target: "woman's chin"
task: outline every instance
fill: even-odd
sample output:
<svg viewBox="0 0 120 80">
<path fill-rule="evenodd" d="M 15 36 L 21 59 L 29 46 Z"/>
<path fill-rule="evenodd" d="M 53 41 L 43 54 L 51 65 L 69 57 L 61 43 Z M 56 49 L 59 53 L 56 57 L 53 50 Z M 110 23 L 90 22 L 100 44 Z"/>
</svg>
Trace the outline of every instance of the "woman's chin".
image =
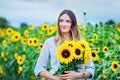
<svg viewBox="0 0 120 80">
<path fill-rule="evenodd" d="M 69 31 L 62 31 L 62 33 L 69 33 Z"/>
</svg>

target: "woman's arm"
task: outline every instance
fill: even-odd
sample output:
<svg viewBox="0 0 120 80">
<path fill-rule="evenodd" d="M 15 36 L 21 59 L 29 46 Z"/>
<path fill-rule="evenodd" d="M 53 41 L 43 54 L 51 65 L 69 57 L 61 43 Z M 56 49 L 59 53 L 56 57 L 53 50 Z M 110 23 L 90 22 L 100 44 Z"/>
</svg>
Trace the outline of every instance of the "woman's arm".
<svg viewBox="0 0 120 80">
<path fill-rule="evenodd" d="M 76 78 L 90 78 L 91 76 L 90 72 L 89 71 L 86 71 L 82 72 L 77 72 L 76 74 Z"/>
<path fill-rule="evenodd" d="M 80 72 L 70 71 L 65 71 L 66 74 L 60 76 L 61 79 L 67 79 L 74 80 L 82 78 L 84 79 L 87 78 L 85 79 L 90 78 L 91 75 L 89 71 Z"/>
<path fill-rule="evenodd" d="M 58 76 L 54 76 L 54 75 L 47 71 L 42 71 L 44 72 L 40 72 L 39 75 L 40 76 L 44 77 L 50 80 L 59 80 L 59 77 Z"/>
</svg>

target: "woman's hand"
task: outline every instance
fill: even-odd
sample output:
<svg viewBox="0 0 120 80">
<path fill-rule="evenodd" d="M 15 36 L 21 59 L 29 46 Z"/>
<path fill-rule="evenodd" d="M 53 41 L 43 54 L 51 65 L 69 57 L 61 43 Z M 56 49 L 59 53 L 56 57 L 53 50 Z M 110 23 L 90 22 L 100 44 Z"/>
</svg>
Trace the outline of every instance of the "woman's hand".
<svg viewBox="0 0 120 80">
<path fill-rule="evenodd" d="M 58 76 L 53 76 L 53 79 L 48 79 L 51 80 L 60 80 L 60 77 Z"/>
<path fill-rule="evenodd" d="M 76 80 L 77 76 L 77 72 L 73 71 L 65 71 L 65 74 L 64 74 L 60 76 L 60 80 Z"/>
</svg>

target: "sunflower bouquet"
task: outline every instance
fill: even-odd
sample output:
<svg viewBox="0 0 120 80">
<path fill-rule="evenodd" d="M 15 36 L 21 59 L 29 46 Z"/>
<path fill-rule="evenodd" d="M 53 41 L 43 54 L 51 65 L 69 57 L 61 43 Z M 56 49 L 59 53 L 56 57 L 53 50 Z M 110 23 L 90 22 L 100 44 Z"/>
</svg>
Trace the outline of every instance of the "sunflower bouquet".
<svg viewBox="0 0 120 80">
<path fill-rule="evenodd" d="M 57 57 L 57 58 L 60 62 L 60 66 L 56 72 L 55 71 L 55 75 L 65 74 L 64 73 L 64 71 L 77 71 L 79 67 L 77 65 L 79 64 L 83 66 L 87 64 L 91 57 L 90 54 L 91 51 L 87 42 L 83 40 L 81 40 L 77 42 L 73 41 L 66 41 L 59 46 L 56 53 Z"/>
</svg>

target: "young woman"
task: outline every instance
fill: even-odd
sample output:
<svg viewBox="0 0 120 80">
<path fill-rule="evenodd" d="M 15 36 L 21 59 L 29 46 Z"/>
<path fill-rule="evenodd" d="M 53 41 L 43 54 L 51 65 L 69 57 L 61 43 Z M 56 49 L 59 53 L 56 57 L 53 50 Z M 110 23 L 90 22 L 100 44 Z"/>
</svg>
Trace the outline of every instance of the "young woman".
<svg viewBox="0 0 120 80">
<path fill-rule="evenodd" d="M 58 18 L 58 31 L 56 36 L 54 37 L 52 37 L 46 40 L 42 49 L 36 65 L 35 68 L 34 72 L 35 72 L 36 77 L 44 77 L 50 80 L 77 80 L 75 79 L 79 80 L 83 80 L 86 79 L 91 80 L 94 75 L 94 65 L 91 59 L 85 67 L 84 66 L 84 71 L 79 72 L 71 71 L 67 71 L 64 73 L 68 73 L 63 75 L 57 76 L 55 76 L 53 75 L 60 65 L 60 63 L 57 58 L 56 55 L 56 51 L 58 46 L 63 42 L 67 40 L 67 41 L 71 41 L 72 40 L 77 41 L 81 39 L 81 38 L 78 27 L 77 28 L 77 23 L 76 18 L 74 14 L 71 10 L 63 10 L 60 14 Z M 48 59 L 50 59 L 51 67 L 52 67 L 50 71 L 50 72 L 46 70 L 47 65 L 48 61 Z"/>
</svg>

